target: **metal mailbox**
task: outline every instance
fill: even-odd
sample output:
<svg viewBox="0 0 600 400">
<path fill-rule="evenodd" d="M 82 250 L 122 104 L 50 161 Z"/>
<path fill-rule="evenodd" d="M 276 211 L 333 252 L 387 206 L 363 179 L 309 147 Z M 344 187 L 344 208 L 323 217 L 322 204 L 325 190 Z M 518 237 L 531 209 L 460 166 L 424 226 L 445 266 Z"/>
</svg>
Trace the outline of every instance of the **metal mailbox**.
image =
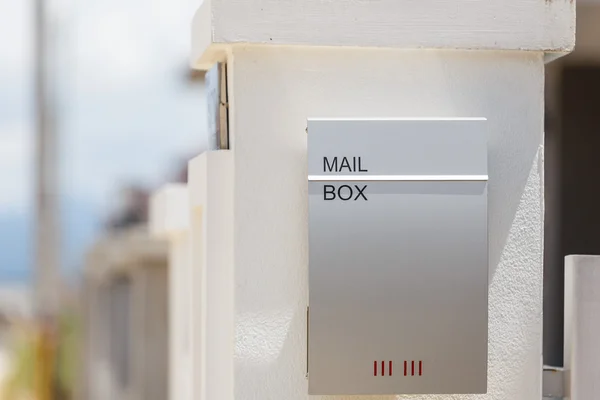
<svg viewBox="0 0 600 400">
<path fill-rule="evenodd" d="M 460 119 L 308 120 L 309 276 L 308 366 L 310 395 L 485 393 L 487 389 L 488 293 L 487 179 L 487 121 L 482 118 Z"/>
</svg>

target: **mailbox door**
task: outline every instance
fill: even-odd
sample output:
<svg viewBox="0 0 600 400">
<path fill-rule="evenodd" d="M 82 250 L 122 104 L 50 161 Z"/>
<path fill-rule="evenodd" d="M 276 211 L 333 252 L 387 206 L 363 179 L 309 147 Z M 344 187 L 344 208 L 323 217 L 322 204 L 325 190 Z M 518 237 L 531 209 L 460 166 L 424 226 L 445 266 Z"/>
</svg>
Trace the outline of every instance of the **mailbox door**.
<svg viewBox="0 0 600 400">
<path fill-rule="evenodd" d="M 487 209 L 487 145 L 484 119 L 429 120 L 311 120 L 308 125 L 309 195 L 309 394 L 388 394 L 485 393 L 487 386 L 487 312 L 488 280 Z"/>
</svg>

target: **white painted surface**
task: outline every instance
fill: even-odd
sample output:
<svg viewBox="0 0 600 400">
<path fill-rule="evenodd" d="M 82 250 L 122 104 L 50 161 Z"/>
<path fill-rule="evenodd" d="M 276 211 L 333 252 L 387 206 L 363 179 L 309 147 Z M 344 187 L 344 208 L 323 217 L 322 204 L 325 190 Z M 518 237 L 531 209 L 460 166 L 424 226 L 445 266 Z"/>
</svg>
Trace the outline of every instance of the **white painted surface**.
<svg viewBox="0 0 600 400">
<path fill-rule="evenodd" d="M 169 400 L 192 400 L 195 383 L 193 374 L 194 366 L 194 358 L 195 334 L 193 326 L 194 311 L 192 307 L 193 275 L 191 260 L 191 244 L 190 233 L 188 231 L 171 235 L 169 255 L 169 300 L 170 344 L 169 348 L 170 358 L 170 385 Z"/>
<path fill-rule="evenodd" d="M 195 376 L 201 390 L 193 399 L 233 400 L 234 388 L 234 286 L 236 282 L 234 277 L 233 218 L 233 155 L 229 150 L 206 152 L 189 162 L 189 181 L 192 230 L 192 246 L 194 300 L 194 322 L 201 340 L 199 348 L 195 350 L 195 358 L 201 362 Z"/>
<path fill-rule="evenodd" d="M 168 296 L 168 268 L 166 260 L 160 263 L 150 263 L 140 264 L 132 271 L 131 276 L 132 289 L 130 297 L 131 304 L 130 337 L 130 343 L 133 347 L 133 373 L 134 391 L 130 392 L 124 396 L 113 396 L 109 399 L 146 400 L 163 400 L 169 396 L 169 361 L 168 349 L 169 345 Z M 118 341 L 118 336 L 113 335 Z"/>
<path fill-rule="evenodd" d="M 218 241 L 212 232 L 220 225 L 207 223 L 204 232 L 216 248 L 232 252 L 236 265 L 231 277 L 234 281 L 235 304 L 230 311 L 235 313 L 235 376 L 223 374 L 212 384 L 233 385 L 236 400 L 307 399 L 306 363 L 307 239 L 306 118 L 464 117 L 483 116 L 489 119 L 489 240 L 490 244 L 489 337 L 489 393 L 475 398 L 501 400 L 528 400 L 541 398 L 542 248 L 542 160 L 543 82 L 544 68 L 542 52 L 409 51 L 252 46 L 236 46 L 230 60 L 230 122 L 234 168 L 233 214 L 235 235 L 233 249 Z M 204 182 L 204 196 L 217 196 L 210 191 L 219 191 L 220 169 L 209 170 L 202 180 L 192 172 L 190 186 L 215 175 L 214 188 Z M 218 361 L 208 358 L 207 370 L 211 371 Z M 467 399 L 473 396 L 455 395 L 443 399 Z M 207 263 L 207 270 L 226 264 Z M 231 300 L 227 291 L 218 302 Z M 420 395 L 419 399 L 440 398 Z M 209 396 L 210 400 L 229 398 Z"/>
<path fill-rule="evenodd" d="M 186 184 L 169 184 L 157 191 L 152 197 L 150 207 L 150 228 L 153 234 L 161 238 L 167 239 L 169 243 L 169 262 L 168 271 L 169 287 L 169 396 L 169 400 L 192 400 L 194 390 L 194 362 L 193 351 L 195 335 L 192 322 L 194 317 L 192 306 L 193 277 L 191 259 L 189 195 Z"/>
<path fill-rule="evenodd" d="M 164 238 L 169 236 L 170 234 L 189 230 L 189 209 L 187 185 L 183 184 L 167 184 L 159 189 L 151 198 L 150 203 L 150 214 L 149 223 L 152 234 Z"/>
<path fill-rule="evenodd" d="M 556 367 L 544 366 L 543 373 L 543 393 L 544 399 L 552 399 L 561 398 L 565 397 L 565 372 L 563 368 Z"/>
<path fill-rule="evenodd" d="M 192 63 L 199 68 L 206 68 L 207 62 L 221 53 L 212 48 L 207 52 L 211 45 L 243 43 L 285 45 L 380 47 L 393 48 L 407 48 L 525 50 L 553 52 L 568 52 L 574 47 L 575 5 L 574 0 L 419 0 L 204 0 L 193 22 L 192 52 Z"/>
<path fill-rule="evenodd" d="M 600 359 L 600 345 L 598 341 L 600 329 L 600 256 L 573 255 L 565 257 L 565 311 L 564 366 L 567 373 L 567 381 L 570 387 L 566 390 L 572 400 L 584 400 L 598 398 L 600 391 L 600 370 L 598 366 Z"/>
</svg>

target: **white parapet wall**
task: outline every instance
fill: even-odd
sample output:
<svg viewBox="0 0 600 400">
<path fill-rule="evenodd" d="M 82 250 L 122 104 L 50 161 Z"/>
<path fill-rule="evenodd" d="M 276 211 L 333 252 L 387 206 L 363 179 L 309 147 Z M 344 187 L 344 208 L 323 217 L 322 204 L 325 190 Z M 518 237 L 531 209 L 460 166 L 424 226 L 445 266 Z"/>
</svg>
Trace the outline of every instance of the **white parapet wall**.
<svg viewBox="0 0 600 400">
<path fill-rule="evenodd" d="M 84 272 L 84 291 L 82 301 L 83 322 L 82 367 L 80 383 L 83 398 L 91 400 L 165 400 L 168 389 L 168 348 L 167 270 L 167 248 L 163 241 L 150 238 L 145 227 L 111 234 L 97 242 L 88 254 Z"/>
<path fill-rule="evenodd" d="M 528 400 L 541 398 L 542 352 L 543 144 L 544 64 L 548 53 L 569 51 L 574 46 L 574 5 L 569 1 L 420 1 L 418 5 L 412 1 L 257 1 L 206 0 L 194 20 L 192 65 L 204 69 L 217 59 L 228 62 L 228 81 L 230 150 L 205 154 L 190 164 L 193 252 L 194 271 L 203 271 L 195 282 L 208 290 L 203 302 L 207 352 L 201 374 L 207 387 L 201 399 L 220 400 L 307 399 L 306 360 L 308 285 L 308 248 L 306 127 L 308 118 L 486 117 L 489 122 L 489 340 L 488 393 L 484 395 L 408 396 L 421 399 L 451 399 Z M 361 397 L 330 396 L 326 399 L 357 399 Z M 392 395 L 368 399 L 395 399 Z"/>
<path fill-rule="evenodd" d="M 598 398 L 600 391 L 600 370 L 598 366 L 600 355 L 599 333 L 600 329 L 600 256 L 582 255 L 572 255 L 565 258 L 565 317 L 564 358 L 567 386 L 567 397 L 572 400 L 582 400 Z"/>
<path fill-rule="evenodd" d="M 194 290 L 191 260 L 190 216 L 189 199 L 187 184 L 168 184 L 161 188 L 152 196 L 150 206 L 150 229 L 153 235 L 166 240 L 169 246 L 169 267 L 168 271 L 169 291 L 169 400 L 190 400 L 194 398 L 194 393 L 200 390 L 194 378 L 194 340 L 197 336 L 193 329 L 194 310 L 192 306 L 192 294 Z"/>
</svg>

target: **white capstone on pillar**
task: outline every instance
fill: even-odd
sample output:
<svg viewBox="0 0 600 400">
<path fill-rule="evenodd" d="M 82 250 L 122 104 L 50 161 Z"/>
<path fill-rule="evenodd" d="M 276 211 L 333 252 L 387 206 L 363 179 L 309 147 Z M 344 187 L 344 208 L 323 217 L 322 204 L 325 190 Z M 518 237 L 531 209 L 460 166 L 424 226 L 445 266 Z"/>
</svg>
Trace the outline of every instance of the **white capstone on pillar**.
<svg viewBox="0 0 600 400">
<path fill-rule="evenodd" d="M 169 244 L 169 264 L 168 268 L 169 292 L 169 400 L 191 400 L 195 390 L 199 390 L 193 376 L 194 363 L 193 352 L 195 334 L 192 329 L 194 314 L 192 307 L 192 293 L 194 289 L 192 277 L 190 238 L 190 218 L 187 186 L 183 184 L 168 184 L 152 195 L 150 210 L 150 228 L 153 235 L 167 240 Z"/>
<path fill-rule="evenodd" d="M 544 61 L 570 51 L 574 45 L 574 3 L 569 0 L 498 0 L 475 2 L 468 0 L 382 0 L 378 1 L 266 0 L 205 0 L 194 19 L 192 65 L 204 70 L 217 61 L 227 62 L 230 150 L 205 154 L 190 165 L 190 188 L 206 199 L 190 206 L 207 213 L 212 202 L 224 220 L 232 219 L 232 227 L 193 216 L 192 234 L 195 238 L 193 262 L 195 271 L 202 267 L 211 291 L 210 274 L 219 274 L 226 289 L 206 298 L 206 329 L 218 336 L 218 323 L 209 318 L 217 304 L 227 320 L 222 322 L 225 337 L 232 335 L 232 345 L 212 346 L 209 332 L 204 346 L 216 356 L 207 358 L 204 367 L 208 400 L 307 399 L 306 362 L 306 327 L 308 254 L 306 126 L 309 118 L 486 117 L 489 124 L 489 339 L 488 393 L 476 398 L 526 400 L 541 398 L 542 355 L 543 129 Z M 218 191 L 231 193 L 231 200 L 222 201 Z M 199 248 L 216 252 L 214 261 Z M 465 399 L 472 396 L 456 395 L 442 398 Z M 426 395 L 413 398 L 440 398 Z"/>
</svg>

